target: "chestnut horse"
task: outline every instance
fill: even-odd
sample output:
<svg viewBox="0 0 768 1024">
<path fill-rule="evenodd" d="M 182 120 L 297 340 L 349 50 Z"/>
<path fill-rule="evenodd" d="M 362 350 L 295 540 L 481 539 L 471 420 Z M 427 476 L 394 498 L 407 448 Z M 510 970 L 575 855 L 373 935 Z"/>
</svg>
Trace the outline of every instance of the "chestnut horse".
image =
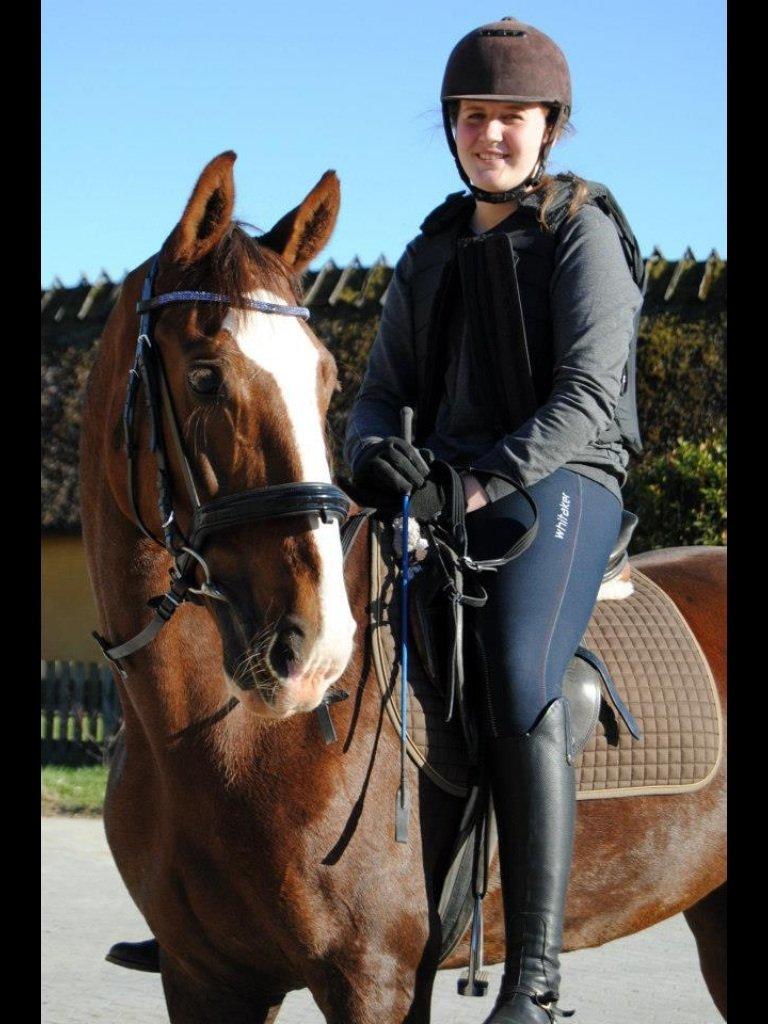
<svg viewBox="0 0 768 1024">
<path fill-rule="evenodd" d="M 125 720 L 109 778 L 105 812 L 107 838 L 124 882 L 161 946 L 161 972 L 170 1020 L 176 1024 L 251 1024 L 275 1020 L 286 992 L 307 986 L 328 1021 L 337 1024 L 427 1023 L 440 943 L 437 903 L 462 805 L 408 764 L 411 805 L 409 843 L 395 843 L 393 811 L 399 780 L 399 738 L 386 719 L 366 638 L 369 595 L 368 525 L 364 527 L 343 564 L 338 522 L 305 517 L 242 523 L 219 533 L 205 546 L 205 561 L 228 602 L 203 597 L 181 608 L 150 644 L 125 659 L 126 679 L 115 673 Z M 281 305 L 297 303 L 296 277 L 325 246 L 340 206 L 338 178 L 328 171 L 304 201 L 257 241 L 232 222 L 234 153 L 224 153 L 205 167 L 180 221 L 160 250 L 155 292 L 198 289 L 229 296 L 231 306 L 190 301 L 156 312 L 153 344 L 159 348 L 183 443 L 204 500 L 296 480 L 332 481 L 323 424 L 337 381 L 334 359 L 301 319 L 239 309 L 247 295 Z M 706 788 L 689 794 L 580 802 L 565 934 L 566 950 L 599 945 L 684 911 L 697 938 L 704 975 L 718 1007 L 723 1004 L 724 780 L 723 770 Z M 82 426 L 81 478 L 84 539 L 103 634 L 112 644 L 137 634 L 151 616 L 146 601 L 167 589 L 170 558 L 140 531 L 128 499 L 126 458 L 121 441 L 121 412 L 138 330 L 136 305 L 148 264 L 130 272 L 108 323 L 89 382 Z M 712 665 L 725 703 L 723 550 L 708 548 L 655 552 L 635 560 L 681 607 Z M 137 406 L 136 511 L 159 534 L 155 461 L 148 449 L 148 416 Z M 486 960 L 504 960 L 503 923 L 498 886 L 486 899 Z M 325 744 L 313 713 L 330 687 L 342 687 L 351 698 L 331 706 L 338 742 Z M 169 473 L 178 525 L 187 531 L 191 514 L 178 457 L 171 455 Z M 445 966 L 467 963 L 466 940 Z M 282 651 L 284 622 L 293 623 L 288 656 Z"/>
</svg>

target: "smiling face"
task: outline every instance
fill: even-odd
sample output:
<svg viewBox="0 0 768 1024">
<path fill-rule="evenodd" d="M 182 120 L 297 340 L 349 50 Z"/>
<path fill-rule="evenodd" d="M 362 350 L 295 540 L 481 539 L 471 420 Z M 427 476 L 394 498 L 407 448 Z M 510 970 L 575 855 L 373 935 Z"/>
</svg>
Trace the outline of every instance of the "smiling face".
<svg viewBox="0 0 768 1024">
<path fill-rule="evenodd" d="M 489 192 L 504 192 L 517 187 L 528 178 L 537 163 L 543 142 L 548 138 L 547 108 L 541 104 L 461 99 L 456 124 L 456 145 L 461 164 L 474 186 Z"/>
</svg>

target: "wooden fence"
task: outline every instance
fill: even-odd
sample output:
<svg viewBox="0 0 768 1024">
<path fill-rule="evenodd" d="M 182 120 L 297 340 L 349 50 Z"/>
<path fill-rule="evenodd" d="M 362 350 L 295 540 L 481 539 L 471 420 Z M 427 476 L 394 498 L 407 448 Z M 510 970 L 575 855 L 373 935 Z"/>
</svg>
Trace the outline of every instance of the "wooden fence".
<svg viewBox="0 0 768 1024">
<path fill-rule="evenodd" d="M 104 752 L 119 727 L 121 720 L 120 703 L 111 671 L 106 664 L 58 661 L 41 661 L 41 764 L 68 765 L 98 764 L 104 760 Z"/>
</svg>

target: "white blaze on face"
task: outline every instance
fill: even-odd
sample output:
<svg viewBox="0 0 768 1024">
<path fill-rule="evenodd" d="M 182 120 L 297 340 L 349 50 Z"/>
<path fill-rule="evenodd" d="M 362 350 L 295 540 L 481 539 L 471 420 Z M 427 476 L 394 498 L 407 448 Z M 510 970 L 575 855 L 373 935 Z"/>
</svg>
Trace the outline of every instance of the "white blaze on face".
<svg viewBox="0 0 768 1024">
<path fill-rule="evenodd" d="M 299 481 L 331 482 L 317 396 L 318 350 L 308 337 L 299 319 L 291 316 L 253 311 L 234 310 L 228 312 L 223 325 L 232 335 L 244 355 L 273 377 L 275 387 L 279 390 L 293 434 L 300 466 Z M 329 673 L 328 684 L 341 673 L 350 655 L 355 624 L 350 611 L 343 578 L 343 566 L 338 522 L 326 524 L 315 518 L 318 525 L 310 534 L 310 542 L 315 542 L 321 571 L 320 580 L 321 625 L 317 643 L 304 672 L 319 671 L 327 664 Z M 249 297 L 283 306 L 285 300 L 261 288 Z"/>
</svg>

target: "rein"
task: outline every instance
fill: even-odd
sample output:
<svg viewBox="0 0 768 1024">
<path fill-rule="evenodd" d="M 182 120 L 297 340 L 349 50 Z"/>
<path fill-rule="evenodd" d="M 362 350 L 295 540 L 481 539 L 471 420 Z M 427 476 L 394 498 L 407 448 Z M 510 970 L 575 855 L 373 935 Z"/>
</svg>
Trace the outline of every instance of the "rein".
<svg viewBox="0 0 768 1024">
<path fill-rule="evenodd" d="M 123 427 L 127 465 L 129 503 L 135 523 L 146 537 L 167 551 L 173 561 L 169 591 L 149 602 L 154 609 L 153 618 L 141 631 L 128 640 L 114 645 L 94 631 L 93 635 L 108 660 L 115 665 L 124 679 L 128 676 L 122 660 L 147 646 L 181 605 L 194 596 L 228 601 L 213 581 L 201 550 L 211 534 L 231 527 L 262 520 L 307 515 L 317 516 L 323 523 L 343 522 L 349 513 L 350 501 L 344 492 L 329 482 L 293 482 L 251 489 L 201 503 L 191 467 L 185 451 L 161 355 L 152 335 L 152 316 L 155 311 L 173 304 L 192 302 L 220 303 L 260 311 L 268 314 L 309 318 L 307 307 L 277 304 L 249 298 L 235 304 L 228 296 L 205 291 L 178 291 L 152 296 L 158 264 L 158 253 L 150 265 L 136 310 L 140 314 L 139 331 L 133 364 L 130 371 L 123 412 Z M 138 390 L 143 387 L 150 426 L 149 449 L 154 455 L 157 468 L 157 497 L 163 536 L 161 541 L 145 524 L 137 507 L 136 462 L 139 451 L 133 427 Z M 168 455 L 165 445 L 164 424 L 168 428 L 193 512 L 189 537 L 181 531 L 175 513 Z M 197 567 L 202 569 L 205 581 L 198 587 L 194 586 Z"/>
<path fill-rule="evenodd" d="M 478 753 L 478 738 L 475 726 L 467 714 L 465 698 L 466 680 L 464 662 L 464 609 L 468 607 L 477 609 L 485 606 L 489 594 L 479 581 L 482 572 L 496 572 L 527 551 L 536 538 L 539 527 L 539 515 L 536 501 L 518 477 L 495 471 L 495 475 L 503 478 L 513 485 L 530 508 L 532 516 L 531 524 L 505 552 L 483 559 L 475 559 L 469 554 L 465 511 L 466 501 L 460 475 L 454 467 L 443 460 L 434 460 L 430 466 L 431 472 L 441 482 L 446 498 L 444 509 L 437 521 L 423 523 L 430 541 L 428 563 L 439 582 L 439 588 L 449 609 L 450 654 L 447 663 L 445 722 L 450 722 L 457 710 L 468 750 L 474 758 Z"/>
</svg>

